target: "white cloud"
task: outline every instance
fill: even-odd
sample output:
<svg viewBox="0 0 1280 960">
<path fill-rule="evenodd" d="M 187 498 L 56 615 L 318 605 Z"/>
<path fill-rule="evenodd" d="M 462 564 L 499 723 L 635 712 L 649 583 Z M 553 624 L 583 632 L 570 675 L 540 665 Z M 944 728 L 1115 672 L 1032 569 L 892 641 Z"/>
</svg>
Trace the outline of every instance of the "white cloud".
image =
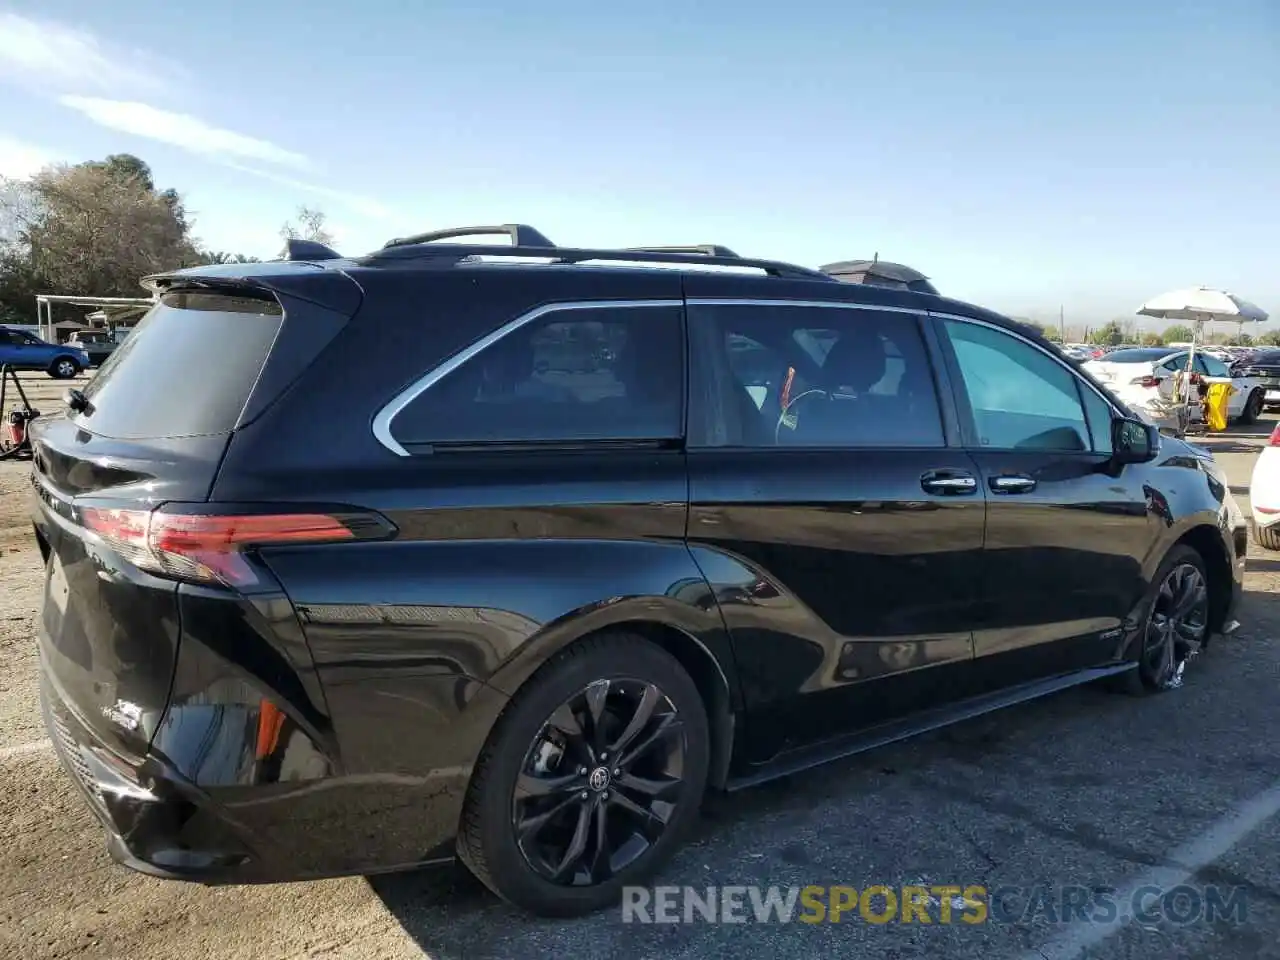
<svg viewBox="0 0 1280 960">
<path fill-rule="evenodd" d="M 284 186 L 334 200 L 350 209 L 369 217 L 381 219 L 391 218 L 394 214 L 390 207 L 374 198 L 305 181 L 271 171 L 267 171 L 228 161 L 225 165 L 244 173 L 259 177 Z"/>
<path fill-rule="evenodd" d="M 0 176 L 15 179 L 25 179 L 36 173 L 44 167 L 58 160 L 55 156 L 42 148 L 11 138 L 0 136 Z"/>
<path fill-rule="evenodd" d="M 313 168 L 309 157 L 268 140 L 213 125 L 193 115 L 157 107 L 136 97 L 154 100 L 172 95 L 188 76 L 180 67 L 151 53 L 111 45 L 83 29 L 0 11 L 0 81 L 27 87 L 56 101 L 102 127 L 174 146 L 205 159 L 297 191 L 326 198 L 370 219 L 388 219 L 392 209 L 378 200 L 285 174 L 305 174 Z M 0 176 L 25 177 L 58 158 L 32 145 L 0 136 Z"/>
<path fill-rule="evenodd" d="M 305 156 L 267 141 L 210 125 L 196 117 L 157 108 L 144 103 L 68 95 L 58 97 L 61 104 L 81 113 L 97 124 L 134 135 L 171 144 L 194 153 L 218 160 L 254 160 L 302 169 L 311 165 Z"/>
<path fill-rule="evenodd" d="M 170 63 L 143 51 L 109 47 L 91 33 L 53 22 L 28 18 L 12 12 L 0 12 L 0 77 L 34 89 L 59 91 L 94 89 L 118 94 L 128 91 L 150 92 L 171 89 L 175 79 L 182 71 Z"/>
<path fill-rule="evenodd" d="M 326 186 L 258 166 L 263 163 L 303 171 L 312 167 L 306 156 L 265 140 L 213 126 L 194 116 L 161 109 L 139 102 L 113 100 L 70 95 L 58 97 L 61 104 L 80 113 L 99 125 L 123 132 L 173 145 L 238 171 L 297 190 L 328 198 L 369 217 L 386 218 L 393 215 L 389 207 L 370 197 Z"/>
</svg>

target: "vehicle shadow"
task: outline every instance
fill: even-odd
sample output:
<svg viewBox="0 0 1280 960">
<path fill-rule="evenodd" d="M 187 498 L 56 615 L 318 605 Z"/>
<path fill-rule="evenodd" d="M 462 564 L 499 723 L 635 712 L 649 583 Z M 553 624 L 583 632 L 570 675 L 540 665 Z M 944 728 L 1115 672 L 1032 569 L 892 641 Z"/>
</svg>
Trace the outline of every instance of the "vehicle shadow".
<svg viewBox="0 0 1280 960">
<path fill-rule="evenodd" d="M 919 747 L 932 743 L 955 761 L 979 766 L 1017 751 L 1003 742 L 1028 725 L 1050 724 L 1065 710 L 1096 715 L 1102 723 L 1114 712 L 1123 716 L 1126 700 L 1094 684 L 988 715 L 736 793 L 709 796 L 695 830 L 656 883 L 698 886 L 734 882 L 771 882 L 766 875 L 749 881 L 729 877 L 727 861 L 771 857 L 802 871 L 822 857 L 797 841 L 767 853 L 755 852 L 759 837 L 780 821 L 803 824 L 814 807 L 884 790 L 893 781 L 912 781 L 932 755 Z M 500 901 L 460 864 L 420 871 L 368 877 L 369 885 L 404 931 L 433 960 L 470 960 L 550 953 L 622 958 L 644 958 L 682 952 L 707 934 L 696 924 L 623 924 L 616 909 L 570 920 L 538 919 Z"/>
<path fill-rule="evenodd" d="M 658 884 L 788 883 L 832 867 L 830 848 L 842 847 L 838 833 L 807 834 L 803 826 L 816 809 L 838 805 L 842 811 L 899 809 L 908 817 L 912 805 L 897 806 L 908 791 L 924 791 L 933 807 L 946 802 L 964 782 L 1019 783 L 1018 777 L 1039 770 L 1028 758 L 1028 730 L 1034 733 L 1031 743 L 1072 728 L 1084 717 L 1092 729 L 1115 732 L 1121 745 L 1137 711 L 1160 709 L 1162 704 L 1204 701 L 1222 682 L 1246 677 L 1249 688 L 1267 690 L 1254 640 L 1274 636 L 1280 617 L 1276 594 L 1254 588 L 1245 592 L 1240 617 L 1245 626 L 1234 636 L 1217 640 L 1182 691 L 1137 701 L 1092 684 L 980 718 L 710 802 L 695 834 L 663 871 Z M 540 955 L 633 958 L 673 955 L 721 955 L 733 948 L 739 955 L 764 956 L 753 934 L 729 933 L 699 924 L 624 924 L 613 910 L 574 920 L 539 920 L 501 903 L 461 866 L 370 878 L 368 883 L 409 939 L 433 960 L 476 960 Z M 1089 829 L 1063 826 L 1055 816 L 1047 819 L 1034 806 L 1023 807 L 996 792 L 997 799 L 980 802 L 1069 844 L 1097 845 L 1097 836 Z M 1044 774 L 1063 791 L 1110 786 L 1109 775 L 1089 767 Z M 1269 750 L 1258 759 L 1246 738 L 1242 747 L 1247 761 L 1271 770 L 1275 761 Z M 978 779 L 938 776 L 939 763 L 982 773 Z M 1139 792 L 1129 799 L 1155 808 L 1167 800 Z M 1114 846 L 1122 860 L 1132 855 L 1127 846 Z M 1265 664 L 1279 667 L 1274 658 L 1262 658 Z M 1056 857 L 1050 844 L 1045 855 Z"/>
</svg>

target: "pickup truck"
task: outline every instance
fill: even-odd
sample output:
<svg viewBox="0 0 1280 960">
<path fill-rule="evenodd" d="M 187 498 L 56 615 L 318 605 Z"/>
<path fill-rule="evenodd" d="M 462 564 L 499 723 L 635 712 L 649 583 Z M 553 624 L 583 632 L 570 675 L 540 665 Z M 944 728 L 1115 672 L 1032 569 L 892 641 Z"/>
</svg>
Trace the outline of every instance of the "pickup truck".
<svg viewBox="0 0 1280 960">
<path fill-rule="evenodd" d="M 67 346 L 82 348 L 87 354 L 92 365 L 99 366 L 107 359 L 118 345 L 117 341 L 111 333 L 104 331 L 78 331 L 71 334 L 67 342 Z"/>
</svg>

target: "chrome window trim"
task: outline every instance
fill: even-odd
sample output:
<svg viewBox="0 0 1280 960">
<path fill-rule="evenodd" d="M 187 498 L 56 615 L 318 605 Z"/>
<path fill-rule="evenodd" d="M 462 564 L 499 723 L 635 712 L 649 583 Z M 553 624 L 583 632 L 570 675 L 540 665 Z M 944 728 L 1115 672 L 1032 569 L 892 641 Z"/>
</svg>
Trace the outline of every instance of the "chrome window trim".
<svg viewBox="0 0 1280 960">
<path fill-rule="evenodd" d="M 407 457 L 412 455 L 391 435 L 391 425 L 395 418 L 411 403 L 446 376 L 488 348 L 522 327 L 550 313 L 595 309 L 633 309 L 683 307 L 685 302 L 680 299 L 652 299 L 648 300 L 607 300 L 569 301 L 545 304 L 520 315 L 454 354 L 408 386 L 382 407 L 373 419 L 372 433 L 381 445 L 398 456 Z"/>
<path fill-rule="evenodd" d="M 1094 385 L 1069 363 L 1029 338 L 998 324 L 973 317 L 925 309 L 846 301 L 757 298 L 724 298 L 693 297 L 684 299 L 566 301 L 542 305 L 522 314 L 459 351 L 415 381 L 382 407 L 373 420 L 372 433 L 379 443 L 397 456 L 412 456 L 391 434 L 391 423 L 407 406 L 446 376 L 491 346 L 522 327 L 550 313 L 595 309 L 632 309 L 707 306 L 789 307 L 875 311 L 904 314 L 970 323 L 986 327 L 1021 341 L 1055 362 L 1103 401 L 1116 416 L 1125 417 L 1111 397 Z"/>
</svg>

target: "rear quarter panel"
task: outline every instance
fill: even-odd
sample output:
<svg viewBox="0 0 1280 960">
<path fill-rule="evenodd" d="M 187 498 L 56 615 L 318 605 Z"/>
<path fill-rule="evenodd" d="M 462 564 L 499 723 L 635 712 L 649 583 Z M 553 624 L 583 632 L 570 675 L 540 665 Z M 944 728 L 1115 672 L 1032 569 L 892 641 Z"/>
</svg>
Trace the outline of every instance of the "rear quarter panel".
<svg viewBox="0 0 1280 960">
<path fill-rule="evenodd" d="M 592 462 L 560 457 L 503 472 L 391 456 L 367 468 L 362 507 L 376 509 L 399 528 L 393 541 L 307 548 L 275 548 L 262 555 L 296 608 L 328 705 L 340 767 L 327 802 L 346 796 L 346 810 L 370 802 L 367 784 L 378 784 L 378 814 L 390 827 L 378 835 L 377 858 L 381 864 L 418 861 L 451 842 L 475 760 L 507 702 L 551 657 L 574 641 L 597 630 L 660 626 L 691 647 L 707 651 L 723 666 L 725 688 L 737 691 L 729 644 L 715 599 L 683 542 L 686 512 L 683 455 L 613 453 Z M 347 473 L 308 476 L 308 495 L 331 500 L 354 477 Z M 350 827 L 335 820 L 330 829 L 343 847 L 359 849 Z"/>
</svg>

